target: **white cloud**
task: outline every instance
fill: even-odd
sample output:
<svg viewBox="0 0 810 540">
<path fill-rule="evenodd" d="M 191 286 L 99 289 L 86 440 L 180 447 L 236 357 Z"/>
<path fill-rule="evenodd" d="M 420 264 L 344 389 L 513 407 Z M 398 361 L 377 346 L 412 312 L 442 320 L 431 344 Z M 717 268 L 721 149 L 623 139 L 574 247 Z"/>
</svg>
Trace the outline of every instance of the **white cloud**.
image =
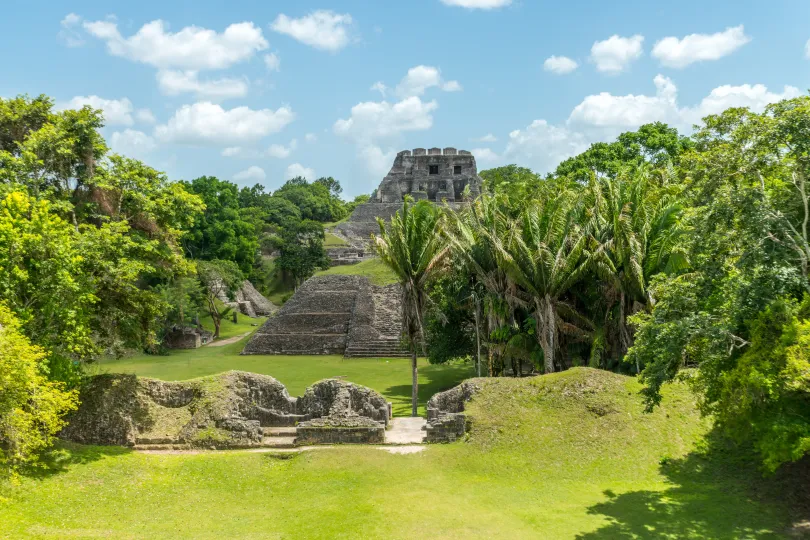
<svg viewBox="0 0 810 540">
<path fill-rule="evenodd" d="M 654 80 L 657 91 L 655 96 L 635 95 L 616 96 L 606 92 L 588 96 L 578 105 L 574 108 L 569 117 L 569 123 L 603 127 L 634 127 L 657 120 L 671 122 L 677 115 L 677 89 L 669 78 L 659 75 Z"/>
<path fill-rule="evenodd" d="M 313 133 L 306 133 L 305 138 L 306 142 L 311 143 L 313 143 L 317 141 L 317 135 Z"/>
<path fill-rule="evenodd" d="M 598 71 L 612 74 L 616 74 L 623 71 L 634 61 L 641 57 L 644 37 L 640 35 L 635 35 L 629 38 L 614 35 L 606 40 L 595 42 L 591 49 L 591 59 L 596 65 Z"/>
<path fill-rule="evenodd" d="M 157 74 L 158 87 L 164 95 L 174 96 L 186 93 L 194 93 L 198 99 L 204 99 L 218 101 L 246 96 L 248 92 L 248 84 L 244 79 L 224 78 L 204 81 L 200 81 L 196 71 L 159 70 Z"/>
<path fill-rule="evenodd" d="M 785 85 L 781 93 L 771 92 L 765 85 L 759 84 L 752 85 L 745 84 L 737 86 L 725 85 L 713 89 L 709 95 L 701 100 L 700 104 L 691 108 L 685 108 L 680 111 L 684 122 L 692 124 L 699 122 L 705 116 L 719 113 L 731 107 L 747 107 L 756 112 L 762 112 L 768 104 L 774 103 L 784 99 L 790 99 L 803 95 L 802 91 L 796 87 Z"/>
<path fill-rule="evenodd" d="M 744 34 L 744 25 L 729 27 L 724 31 L 711 34 L 690 34 L 681 39 L 674 37 L 666 37 L 656 43 L 652 51 L 652 56 L 658 59 L 665 66 L 676 68 L 683 68 L 695 62 L 717 60 L 732 53 L 750 41 L 750 37 Z"/>
<path fill-rule="evenodd" d="M 294 119 L 294 113 L 287 107 L 282 107 L 274 111 L 270 109 L 253 110 L 244 106 L 226 110 L 219 105 L 209 102 L 199 102 L 192 105 L 185 105 L 176 111 L 167 124 L 158 126 L 155 131 L 157 137 L 164 141 L 191 144 L 213 144 L 252 141 L 280 131 Z"/>
<path fill-rule="evenodd" d="M 472 140 L 479 142 L 495 142 L 498 140 L 497 139 L 492 133 L 488 133 L 487 135 Z"/>
<path fill-rule="evenodd" d="M 272 144 L 267 150 L 267 155 L 271 157 L 282 159 L 287 158 L 297 147 L 297 140 L 293 139 L 288 146 L 277 144 Z"/>
<path fill-rule="evenodd" d="M 286 181 L 287 180 L 297 177 L 303 177 L 310 181 L 315 180 L 315 171 L 311 168 L 305 167 L 299 163 L 293 163 L 286 168 L 284 177 Z"/>
<path fill-rule="evenodd" d="M 567 74 L 572 72 L 578 68 L 578 63 L 570 58 L 563 56 L 551 56 L 544 61 L 544 70 L 559 74 Z"/>
<path fill-rule="evenodd" d="M 808 40 L 805 46 L 805 54 L 807 58 L 810 58 L 810 40 Z"/>
<path fill-rule="evenodd" d="M 157 146 L 153 138 L 140 131 L 130 129 L 126 129 L 121 132 L 114 132 L 111 137 L 110 142 L 110 146 L 114 152 L 133 158 L 142 159 L 151 153 Z"/>
<path fill-rule="evenodd" d="M 235 157 L 240 155 L 243 153 L 243 149 L 240 147 L 228 147 L 223 149 L 221 153 L 222 157 Z"/>
<path fill-rule="evenodd" d="M 271 71 L 276 71 L 276 72 L 280 70 L 280 58 L 277 53 L 269 53 L 264 56 L 264 61 L 267 68 Z"/>
<path fill-rule="evenodd" d="M 607 93 L 588 96 L 573 109 L 566 123 L 561 125 L 553 125 L 544 120 L 535 120 L 528 127 L 511 132 L 502 161 L 521 163 L 541 173 L 552 171 L 563 160 L 584 151 L 592 142 L 612 140 L 621 132 L 637 129 L 643 124 L 658 121 L 667 123 L 683 132 L 689 132 L 692 126 L 708 115 L 719 113 L 730 107 L 748 107 L 757 112 L 761 112 L 767 104 L 802 95 L 798 88 L 786 85 L 781 92 L 770 91 L 762 84 L 733 86 L 728 85 L 717 87 L 697 104 L 691 107 L 679 105 L 676 85 L 669 78 L 659 75 L 654 79 L 656 95 L 632 95 L 617 96 Z"/>
<path fill-rule="evenodd" d="M 407 74 L 398 85 L 396 89 L 397 95 L 402 98 L 414 96 L 422 96 L 428 88 L 438 87 L 444 91 L 453 92 L 462 90 L 461 85 L 456 81 L 444 81 L 438 68 L 431 66 L 419 65 L 408 70 Z M 379 83 L 375 83 L 372 89 L 380 89 L 376 88 Z"/>
<path fill-rule="evenodd" d="M 136 118 L 139 122 L 147 124 L 152 124 L 156 123 L 156 119 L 154 115 L 150 109 L 146 108 L 136 110 Z"/>
<path fill-rule="evenodd" d="M 280 14 L 270 26 L 272 30 L 290 36 L 303 43 L 318 49 L 334 52 L 340 50 L 350 42 L 349 30 L 353 21 L 349 14 L 339 14 L 326 10 L 317 10 L 305 16 L 296 19 Z"/>
<path fill-rule="evenodd" d="M 392 149 L 384 150 L 379 146 L 374 144 L 363 144 L 358 149 L 358 156 L 363 162 L 373 178 L 378 180 L 385 176 L 389 171 L 396 155 L 396 150 Z"/>
<path fill-rule="evenodd" d="M 130 126 L 134 124 L 133 115 L 133 105 L 129 99 L 123 98 L 119 100 L 113 99 L 105 99 L 95 95 L 89 96 L 77 96 L 73 98 L 68 102 L 57 105 L 57 110 L 75 109 L 79 109 L 86 105 L 88 105 L 95 109 L 101 109 L 103 114 L 106 125 L 117 125 Z"/>
<path fill-rule="evenodd" d="M 236 182 L 260 182 L 266 180 L 266 174 L 264 170 L 260 167 L 256 166 L 252 166 L 248 168 L 233 175 L 233 180 Z"/>
<path fill-rule="evenodd" d="M 563 126 L 554 126 L 543 120 L 536 120 L 525 128 L 512 131 L 509 135 L 509 141 L 503 156 L 508 160 L 521 163 L 527 165 L 537 172 L 543 173 L 551 171 L 563 160 L 578 154 L 587 149 L 590 142 L 584 134 L 571 130 Z"/>
<path fill-rule="evenodd" d="M 469 9 L 480 9 L 487 10 L 499 8 L 511 5 L 512 0 L 441 0 L 444 5 L 463 7 Z"/>
<path fill-rule="evenodd" d="M 68 47 L 78 47 L 84 45 L 84 39 L 78 30 L 80 26 L 82 19 L 80 16 L 74 13 L 68 13 L 60 22 L 61 29 L 57 36 L 63 40 Z"/>
<path fill-rule="evenodd" d="M 433 123 L 432 112 L 438 108 L 436 101 L 424 102 L 418 97 L 414 96 L 393 104 L 386 101 L 378 102 L 363 102 L 353 106 L 349 119 L 339 119 L 334 125 L 334 130 L 336 134 L 359 141 L 370 140 L 380 137 L 387 137 L 408 131 L 418 131 L 430 129 Z"/>
<path fill-rule="evenodd" d="M 385 97 L 388 90 L 388 88 L 383 82 L 379 81 L 377 81 L 371 86 L 370 90 L 374 91 L 378 91 L 383 97 Z"/>
<path fill-rule="evenodd" d="M 501 158 L 498 154 L 489 148 L 476 148 L 471 151 L 473 155 L 478 163 L 484 163 L 491 164 L 500 160 Z"/>
<path fill-rule="evenodd" d="M 175 33 L 168 31 L 167 24 L 161 20 L 155 20 L 144 25 L 133 35 L 126 38 L 121 35 L 115 22 L 109 21 L 84 22 L 84 29 L 93 36 L 106 42 L 108 52 L 113 55 L 164 69 L 200 70 L 213 69 L 223 69 L 251 58 L 254 54 L 267 48 L 268 44 L 259 28 L 251 22 L 243 22 L 229 25 L 222 33 L 195 26 L 188 26 Z"/>
</svg>

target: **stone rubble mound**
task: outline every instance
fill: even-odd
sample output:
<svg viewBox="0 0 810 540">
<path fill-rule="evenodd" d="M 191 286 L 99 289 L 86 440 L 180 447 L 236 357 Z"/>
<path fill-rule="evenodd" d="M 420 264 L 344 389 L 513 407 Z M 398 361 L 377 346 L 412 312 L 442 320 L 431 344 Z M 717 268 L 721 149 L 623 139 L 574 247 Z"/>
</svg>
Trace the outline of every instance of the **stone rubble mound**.
<svg viewBox="0 0 810 540">
<path fill-rule="evenodd" d="M 391 417 L 390 406 L 380 394 L 368 388 L 336 379 L 327 379 L 310 386 L 302 397 L 291 397 L 283 384 L 269 376 L 237 371 L 232 371 L 220 375 L 179 382 L 169 382 L 123 374 L 117 375 L 108 374 L 92 377 L 80 392 L 80 408 L 72 414 L 60 435 L 63 439 L 84 444 L 129 446 L 141 449 L 286 447 L 301 444 L 340 443 L 372 443 L 384 440 L 385 429 Z"/>
<path fill-rule="evenodd" d="M 471 426 L 470 419 L 464 414 L 465 406 L 481 388 L 474 379 L 465 381 L 452 389 L 436 394 L 430 398 L 427 404 L 427 412 L 428 422 L 426 427 L 427 437 L 427 442 L 435 443 L 444 442 L 452 442 L 464 436 Z"/>
</svg>

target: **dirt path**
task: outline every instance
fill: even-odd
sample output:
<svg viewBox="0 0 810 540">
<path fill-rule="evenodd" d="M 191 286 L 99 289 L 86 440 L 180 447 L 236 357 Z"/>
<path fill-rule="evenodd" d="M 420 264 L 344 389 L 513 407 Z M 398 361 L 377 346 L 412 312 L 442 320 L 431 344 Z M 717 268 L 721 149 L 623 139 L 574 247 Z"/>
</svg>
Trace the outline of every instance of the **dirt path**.
<svg viewBox="0 0 810 540">
<path fill-rule="evenodd" d="M 206 345 L 208 347 L 218 347 L 228 345 L 239 341 L 247 336 L 251 335 L 251 332 L 246 332 L 246 333 L 233 337 L 225 339 L 212 342 Z"/>
</svg>

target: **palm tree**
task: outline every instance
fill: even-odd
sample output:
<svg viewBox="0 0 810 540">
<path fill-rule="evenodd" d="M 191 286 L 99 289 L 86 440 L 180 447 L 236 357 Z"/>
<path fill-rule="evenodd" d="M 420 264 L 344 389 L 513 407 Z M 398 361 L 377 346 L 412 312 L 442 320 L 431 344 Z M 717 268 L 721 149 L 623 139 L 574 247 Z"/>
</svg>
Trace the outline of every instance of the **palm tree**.
<svg viewBox="0 0 810 540">
<path fill-rule="evenodd" d="M 498 251 L 489 239 L 505 237 L 509 230 L 510 223 L 503 211 L 509 202 L 505 197 L 483 194 L 461 213 L 449 213 L 452 218 L 452 227 L 447 237 L 457 257 L 472 270 L 476 283 L 472 284 L 475 307 L 476 333 L 478 348 L 478 375 L 480 376 L 480 327 L 479 315 L 483 306 L 487 320 L 487 335 L 490 339 L 494 331 L 503 328 L 509 318 L 509 312 L 515 307 L 508 302 L 514 297 L 510 293 L 513 287 L 501 265 Z M 493 346 L 491 339 L 488 348 L 488 375 L 493 376 L 493 354 L 501 355 L 501 347 Z"/>
<path fill-rule="evenodd" d="M 673 172 L 667 168 L 657 170 L 663 181 L 656 182 L 647 166 L 630 170 L 623 171 L 614 179 L 593 179 L 588 189 L 592 209 L 589 229 L 598 246 L 594 254 L 594 265 L 597 272 L 608 284 L 607 297 L 618 301 L 618 329 L 619 356 L 623 356 L 632 344 L 632 336 L 626 321 L 629 316 L 654 304 L 648 285 L 652 276 L 660 272 L 675 272 L 687 267 L 685 252 L 680 247 L 680 241 L 686 232 L 680 224 L 682 208 L 675 194 L 667 187 L 666 178 Z"/>
<path fill-rule="evenodd" d="M 422 354 L 425 348 L 424 343 L 423 316 L 428 299 L 426 291 L 426 284 L 441 271 L 450 249 L 443 234 L 443 217 L 440 209 L 425 200 L 414 204 L 410 197 L 406 197 L 403 208 L 393 216 L 388 227 L 379 217 L 380 236 L 372 235 L 372 243 L 382 261 L 395 272 L 403 289 L 403 318 L 411 355 L 412 383 L 412 416 L 417 416 L 418 373 L 417 368 L 417 343 L 421 344 Z"/>
<path fill-rule="evenodd" d="M 586 272 L 589 265 L 589 254 L 586 250 L 586 239 L 575 219 L 575 209 L 572 204 L 573 197 L 569 192 L 563 191 L 553 198 L 528 204 L 506 238 L 488 238 L 499 253 L 502 266 L 508 276 L 518 286 L 513 293 L 532 313 L 536 323 L 536 337 L 543 352 L 545 373 L 555 371 L 555 351 L 559 347 L 557 338 L 562 323 L 561 310 L 574 311 L 560 300 Z"/>
</svg>

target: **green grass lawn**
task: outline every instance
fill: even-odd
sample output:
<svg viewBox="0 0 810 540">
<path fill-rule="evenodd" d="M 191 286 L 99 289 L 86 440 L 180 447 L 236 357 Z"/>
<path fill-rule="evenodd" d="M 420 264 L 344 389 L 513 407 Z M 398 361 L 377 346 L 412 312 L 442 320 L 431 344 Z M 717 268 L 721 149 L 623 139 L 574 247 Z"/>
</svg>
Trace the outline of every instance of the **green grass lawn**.
<svg viewBox="0 0 810 540">
<path fill-rule="evenodd" d="M 281 381 L 292 395 L 302 395 L 306 387 L 321 379 L 345 375 L 346 380 L 374 388 L 392 402 L 394 414 L 398 416 L 410 415 L 411 383 L 410 360 L 399 358 L 367 359 L 346 359 L 341 356 L 307 356 L 239 355 L 246 342 L 246 338 L 238 342 L 220 347 L 204 347 L 194 350 L 173 351 L 169 356 L 140 355 L 119 359 L 104 360 L 92 369 L 96 372 L 113 372 L 130 373 L 165 380 L 184 380 L 231 370 L 239 370 L 270 375 Z M 420 359 L 419 366 L 419 392 L 420 414 L 424 414 L 425 403 L 434 394 L 452 387 L 473 374 L 470 364 L 432 365 Z M 240 333 L 234 324 L 227 333 L 236 335 Z"/>
<path fill-rule="evenodd" d="M 383 286 L 398 282 L 395 275 L 379 258 L 373 258 L 357 264 L 335 266 L 323 271 L 317 272 L 315 276 L 326 275 L 360 275 L 368 277 L 373 284 Z"/>
<path fill-rule="evenodd" d="M 344 247 L 349 245 L 349 243 L 337 236 L 329 232 L 326 232 L 323 244 L 325 248 L 338 247 Z"/>
<path fill-rule="evenodd" d="M 785 486 L 766 481 L 735 452 L 709 451 L 702 443 L 708 424 L 695 413 L 692 397 L 683 387 L 668 387 L 662 408 L 644 415 L 634 379 L 581 369 L 532 379 L 490 381 L 467 408 L 473 420 L 469 440 L 448 445 L 434 445 L 417 454 L 395 455 L 370 447 L 337 447 L 284 456 L 266 453 L 232 452 L 148 456 L 121 448 L 65 446 L 53 456 L 47 468 L 23 477 L 17 485 L 0 484 L 0 536 L 55 538 L 524 538 L 622 539 L 627 538 L 783 538 L 793 520 L 779 496 Z"/>
</svg>

